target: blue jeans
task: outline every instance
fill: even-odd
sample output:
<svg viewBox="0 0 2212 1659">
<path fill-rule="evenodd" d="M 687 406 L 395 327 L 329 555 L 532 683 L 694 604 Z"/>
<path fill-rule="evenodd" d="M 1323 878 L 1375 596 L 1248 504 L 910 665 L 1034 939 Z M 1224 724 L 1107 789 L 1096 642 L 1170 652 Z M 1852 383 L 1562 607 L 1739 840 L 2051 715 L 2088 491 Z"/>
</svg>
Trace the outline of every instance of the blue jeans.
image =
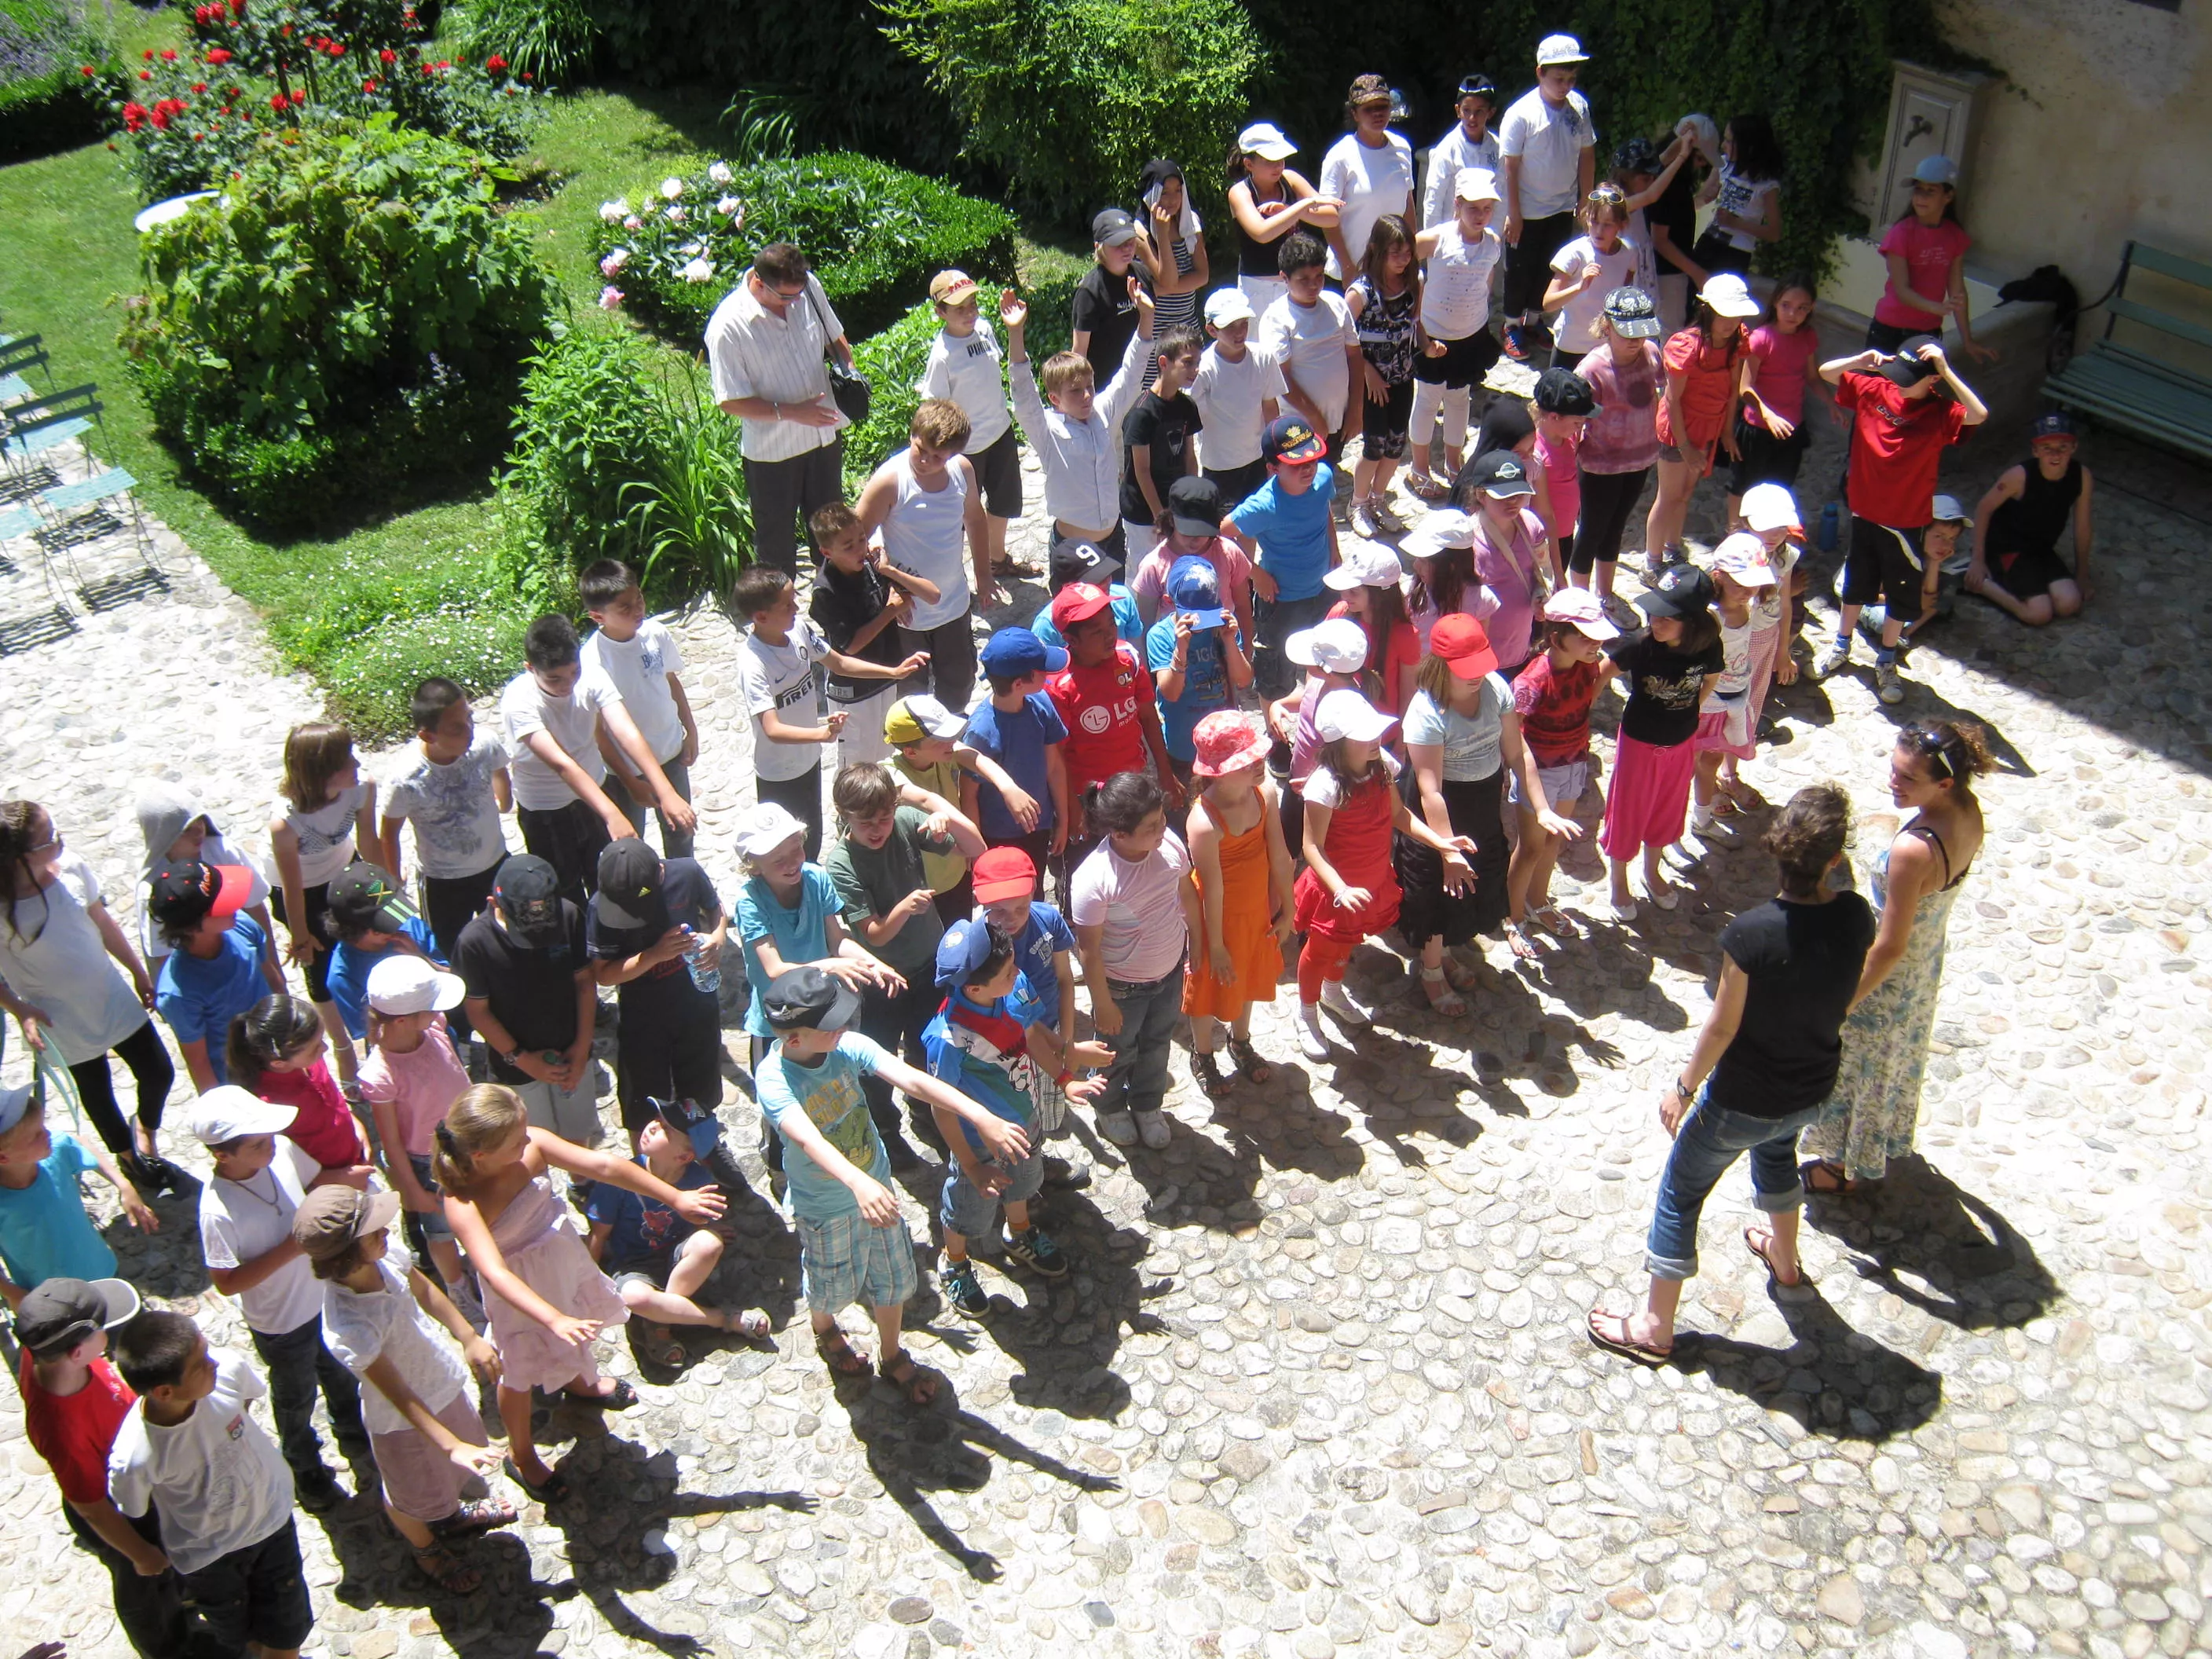
<svg viewBox="0 0 2212 1659">
<path fill-rule="evenodd" d="M 1744 1152 L 1749 1151 L 1754 1205 L 1761 1211 L 1777 1214 L 1802 1207 L 1804 1194 L 1796 1161 L 1797 1133 L 1818 1119 L 1822 1108 L 1816 1104 L 1778 1119 L 1757 1117 L 1717 1107 L 1711 1102 L 1709 1084 L 1679 1128 L 1662 1178 L 1647 1241 L 1647 1268 L 1656 1278 L 1680 1280 L 1693 1277 L 1698 1271 L 1697 1234 L 1703 1204 L 1726 1170 Z"/>
<path fill-rule="evenodd" d="M 1115 1053 L 1095 1109 L 1101 1115 L 1121 1111 L 1153 1112 L 1161 1109 L 1167 1086 L 1171 1041 L 1181 1011 L 1182 968 L 1180 963 L 1170 973 L 1152 981 L 1134 984 L 1109 980 L 1109 993 L 1121 1013 L 1122 1025 L 1118 1034 L 1099 1036 Z"/>
<path fill-rule="evenodd" d="M 288 1333 L 251 1332 L 252 1345 L 267 1370 L 270 1404 L 284 1460 L 296 1475 L 323 1468 L 319 1438 L 311 1421 L 319 1386 L 328 1408 L 341 1449 L 349 1454 L 367 1446 L 369 1437 L 362 1419 L 356 1379 L 330 1352 L 324 1340 L 319 1316 Z"/>
</svg>

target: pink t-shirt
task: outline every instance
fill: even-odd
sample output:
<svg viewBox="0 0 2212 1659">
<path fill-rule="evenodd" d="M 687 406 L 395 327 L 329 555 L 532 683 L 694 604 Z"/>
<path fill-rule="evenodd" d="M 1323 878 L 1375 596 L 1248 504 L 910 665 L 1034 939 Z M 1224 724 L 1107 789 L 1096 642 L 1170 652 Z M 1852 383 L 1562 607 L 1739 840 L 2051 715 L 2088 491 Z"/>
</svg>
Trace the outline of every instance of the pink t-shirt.
<svg viewBox="0 0 2212 1659">
<path fill-rule="evenodd" d="M 1221 604 L 1240 617 L 1249 613 L 1251 564 L 1241 549 L 1233 543 L 1218 536 L 1191 556 L 1204 556 L 1214 566 Z M 1129 580 L 1130 590 L 1155 615 L 1162 604 L 1167 574 L 1177 556 L 1164 538 L 1146 555 Z"/>
<path fill-rule="evenodd" d="M 1763 325 L 1752 331 L 1749 344 L 1754 361 L 1753 388 L 1769 407 L 1794 424 L 1802 422 L 1807 382 L 1805 368 L 1818 349 L 1818 337 L 1809 323 L 1788 334 L 1771 325 Z"/>
<path fill-rule="evenodd" d="M 1540 422 L 1536 441 L 1537 458 L 1545 470 L 1554 519 L 1554 532 L 1562 536 L 1572 534 L 1578 521 L 1580 500 L 1578 456 L 1580 438 L 1565 438 L 1555 441 L 1547 436 Z"/>
<path fill-rule="evenodd" d="M 1133 864 L 1115 854 L 1109 836 L 1085 858 L 1074 874 L 1069 921 L 1078 927 L 1102 926 L 1101 955 L 1109 978 L 1125 984 L 1145 984 L 1164 978 L 1181 963 L 1188 938 L 1178 884 L 1190 868 L 1188 854 L 1179 837 L 1170 830 L 1153 854 Z"/>
<path fill-rule="evenodd" d="M 1911 289 L 1926 299 L 1940 301 L 1948 294 L 1949 268 L 1971 246 L 1970 235 L 1954 221 L 1946 219 L 1933 227 L 1923 226 L 1915 216 L 1908 216 L 1892 225 L 1878 248 L 1885 257 L 1893 253 L 1905 257 Z M 1919 332 L 1939 332 L 1943 317 L 1904 303 L 1887 286 L 1873 313 L 1877 322 Z"/>
<path fill-rule="evenodd" d="M 428 1030 L 421 1045 L 410 1053 L 398 1054 L 381 1048 L 373 1049 L 360 1067 L 358 1080 L 362 1098 L 369 1103 L 392 1103 L 404 1150 L 411 1156 L 427 1156 L 430 1152 L 434 1125 L 471 1084 L 456 1054 L 444 1016 L 440 1015 Z"/>
</svg>

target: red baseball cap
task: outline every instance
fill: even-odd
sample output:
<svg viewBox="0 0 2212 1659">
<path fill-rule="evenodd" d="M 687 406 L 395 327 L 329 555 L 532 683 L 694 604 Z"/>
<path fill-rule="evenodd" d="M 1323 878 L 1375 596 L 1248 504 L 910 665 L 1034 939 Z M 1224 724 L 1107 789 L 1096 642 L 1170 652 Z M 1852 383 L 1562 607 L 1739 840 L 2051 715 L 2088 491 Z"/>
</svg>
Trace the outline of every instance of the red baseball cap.
<svg viewBox="0 0 2212 1659">
<path fill-rule="evenodd" d="M 1111 599 L 1104 589 L 1093 584 L 1077 582 L 1064 588 L 1053 599 L 1050 611 L 1052 622 L 1064 635 L 1070 627 L 1095 617 L 1110 607 Z"/>
<path fill-rule="evenodd" d="M 1036 889 L 1036 873 L 1033 861 L 1020 848 L 1009 846 L 991 848 L 976 859 L 972 865 L 973 890 L 977 902 L 990 903 L 1004 900 L 1032 896 Z"/>
<path fill-rule="evenodd" d="M 1500 665 L 1481 623 L 1465 613 L 1452 612 L 1438 618 L 1431 634 L 1430 653 L 1444 659 L 1455 675 L 1469 679 L 1496 671 Z"/>
</svg>

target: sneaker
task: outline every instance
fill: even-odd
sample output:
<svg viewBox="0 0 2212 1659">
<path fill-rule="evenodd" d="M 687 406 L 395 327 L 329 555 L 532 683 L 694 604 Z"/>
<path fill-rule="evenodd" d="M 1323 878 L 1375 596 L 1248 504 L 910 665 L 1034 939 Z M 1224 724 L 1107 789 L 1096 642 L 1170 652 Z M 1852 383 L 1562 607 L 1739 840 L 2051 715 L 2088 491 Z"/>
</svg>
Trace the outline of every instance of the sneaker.
<svg viewBox="0 0 2212 1659">
<path fill-rule="evenodd" d="M 349 1495 L 333 1473 L 326 1467 L 319 1464 L 310 1470 L 295 1471 L 295 1497 L 301 1506 L 313 1511 L 325 1510 L 347 1502 Z"/>
<path fill-rule="evenodd" d="M 1301 1003 L 1297 1018 L 1297 1036 L 1301 1053 L 1311 1061 L 1326 1061 L 1331 1058 L 1330 1042 L 1319 1020 L 1319 1005 Z"/>
<path fill-rule="evenodd" d="M 1077 1163 L 1052 1155 L 1047 1155 L 1042 1184 L 1047 1188 L 1070 1190 L 1080 1189 L 1090 1186 L 1093 1179 L 1092 1170 L 1087 1163 Z"/>
<path fill-rule="evenodd" d="M 1875 671 L 1876 690 L 1879 699 L 1884 705 L 1894 705 L 1903 702 L 1905 694 L 1905 687 L 1895 663 L 1877 663 Z"/>
<path fill-rule="evenodd" d="M 1342 981 L 1325 981 L 1322 988 L 1320 1006 L 1327 1009 L 1346 1024 L 1364 1028 L 1371 1023 L 1371 1011 L 1358 1002 L 1350 993 Z"/>
<path fill-rule="evenodd" d="M 1375 539 L 1380 533 L 1377 520 L 1373 508 L 1368 501 L 1363 500 L 1353 502 L 1349 514 L 1349 526 L 1356 535 L 1364 539 Z"/>
<path fill-rule="evenodd" d="M 939 1270 L 939 1287 L 944 1297 L 957 1312 L 972 1318 L 980 1318 L 990 1312 L 990 1297 L 981 1285 L 972 1261 L 964 1259 L 956 1262 L 948 1261 Z"/>
<path fill-rule="evenodd" d="M 1005 1231 L 1002 1242 L 1008 1257 L 1047 1278 L 1058 1279 L 1068 1273 L 1068 1260 L 1055 1243 L 1044 1231 L 1034 1225 L 1022 1231 Z"/>
<path fill-rule="evenodd" d="M 1395 535 L 1402 533 L 1407 526 L 1391 507 L 1387 498 L 1377 496 L 1370 501 L 1370 514 L 1378 529 L 1385 535 Z"/>
<path fill-rule="evenodd" d="M 1164 1150 L 1170 1145 L 1171 1133 L 1164 1112 L 1156 1109 L 1134 1114 L 1140 1141 L 1148 1150 Z"/>
<path fill-rule="evenodd" d="M 1135 1146 L 1139 1139 L 1139 1132 L 1133 1115 L 1127 1110 L 1100 1113 L 1097 1121 L 1099 1131 L 1109 1142 L 1117 1146 L 1125 1148 Z"/>
<path fill-rule="evenodd" d="M 1503 349 L 1507 356 L 1516 362 L 1526 362 L 1530 356 L 1525 327 L 1518 323 L 1509 323 L 1502 331 L 1501 342 Z"/>
<path fill-rule="evenodd" d="M 1687 552 L 1680 543 L 1673 543 L 1668 544 L 1660 554 L 1660 562 L 1662 568 L 1680 566 L 1689 562 Z"/>
<path fill-rule="evenodd" d="M 1850 663 L 1851 647 L 1849 639 L 1839 638 L 1831 641 L 1817 657 L 1813 667 L 1813 677 L 1817 680 L 1824 680 L 1839 672 Z"/>
</svg>

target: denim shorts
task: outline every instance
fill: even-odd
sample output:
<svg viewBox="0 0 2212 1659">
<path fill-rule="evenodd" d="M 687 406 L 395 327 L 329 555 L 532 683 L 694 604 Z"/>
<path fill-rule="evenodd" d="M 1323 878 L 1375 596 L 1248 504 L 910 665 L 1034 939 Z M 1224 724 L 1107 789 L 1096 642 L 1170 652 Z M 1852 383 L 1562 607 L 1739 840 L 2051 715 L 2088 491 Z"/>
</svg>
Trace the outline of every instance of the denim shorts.
<svg viewBox="0 0 2212 1659">
<path fill-rule="evenodd" d="M 451 1240 L 453 1236 L 441 1203 L 429 1212 L 408 1212 L 427 1241 Z M 434 1197 L 440 1196 L 441 1190 L 432 1175 L 433 1162 L 430 1156 L 409 1153 L 408 1158 L 418 1184 Z"/>
<path fill-rule="evenodd" d="M 946 1230 L 972 1238 L 991 1234 L 1004 1204 L 1026 1202 L 1041 1189 L 1044 1171 L 1044 1156 L 1040 1147 L 1034 1147 L 1026 1158 L 1008 1169 L 1010 1179 L 1005 1189 L 994 1196 L 983 1194 L 970 1180 L 957 1158 L 948 1158 L 950 1168 L 942 1194 L 939 1219 Z"/>
</svg>

